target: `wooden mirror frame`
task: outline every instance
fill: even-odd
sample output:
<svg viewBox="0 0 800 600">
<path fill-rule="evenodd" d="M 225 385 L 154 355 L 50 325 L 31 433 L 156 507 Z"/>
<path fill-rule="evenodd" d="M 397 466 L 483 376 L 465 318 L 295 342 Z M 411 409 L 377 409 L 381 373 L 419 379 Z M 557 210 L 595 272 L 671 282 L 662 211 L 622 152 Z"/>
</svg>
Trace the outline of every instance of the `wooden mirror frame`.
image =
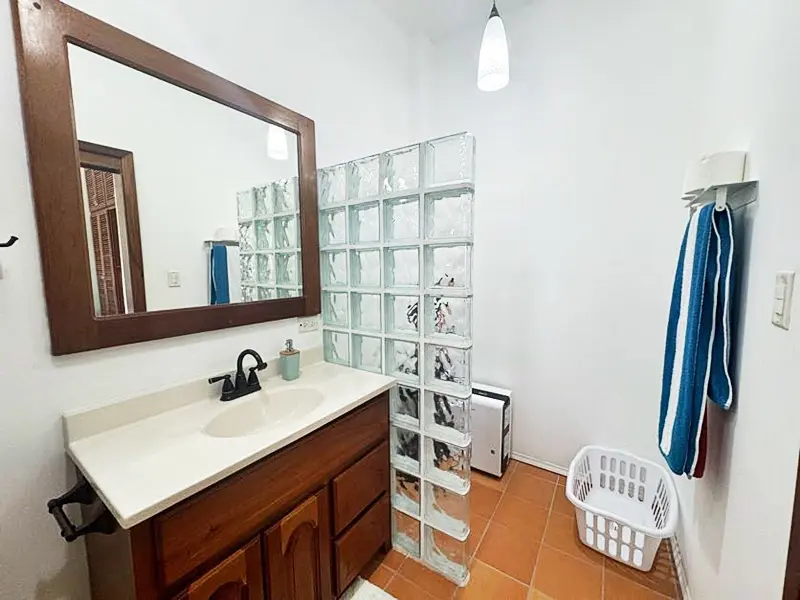
<svg viewBox="0 0 800 600">
<path fill-rule="evenodd" d="M 56 0 L 11 0 L 16 40 L 21 93 L 51 341 L 51 354 L 60 355 L 319 313 L 321 304 L 314 121 Z M 94 314 L 90 267 L 80 179 L 80 161 L 73 106 L 68 53 L 70 43 L 298 135 L 300 216 L 303 297 L 99 317 Z"/>
</svg>

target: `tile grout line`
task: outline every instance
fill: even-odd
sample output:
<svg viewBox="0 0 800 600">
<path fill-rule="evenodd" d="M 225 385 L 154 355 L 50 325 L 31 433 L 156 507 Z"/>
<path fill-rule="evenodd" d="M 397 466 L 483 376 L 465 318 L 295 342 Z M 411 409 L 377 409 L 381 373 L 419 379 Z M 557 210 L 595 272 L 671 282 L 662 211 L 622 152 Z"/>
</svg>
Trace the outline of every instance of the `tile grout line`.
<svg viewBox="0 0 800 600">
<path fill-rule="evenodd" d="M 480 538 L 475 546 L 474 552 L 472 554 L 469 558 L 469 563 L 470 567 L 475 560 L 477 560 L 477 556 L 480 546 L 484 539 L 493 520 L 495 514 L 505 494 L 507 483 L 500 491 L 501 494 L 497 502 L 497 503 L 488 519 Z M 452 595 L 452 600 L 455 600 L 456 597 L 460 588 L 458 586 Z M 510 478 L 513 473 L 506 472 Z M 513 471 L 516 471 L 516 465 L 514 465 Z M 478 485 L 482 485 L 479 482 Z"/>
<path fill-rule="evenodd" d="M 506 573 L 494 567 L 490 564 L 482 561 L 478 561 L 483 565 L 508 579 L 517 583 L 524 587 L 528 586 L 521 580 L 517 579 Z"/>
<path fill-rule="evenodd" d="M 538 567 L 542 549 L 544 545 L 544 540 L 550 521 L 555 501 L 555 496 L 557 492 L 559 478 L 558 477 L 554 483 L 553 497 L 552 496 L 544 529 L 537 554 L 528 588 L 528 596 L 529 598 L 533 590 L 533 585 Z"/>
</svg>

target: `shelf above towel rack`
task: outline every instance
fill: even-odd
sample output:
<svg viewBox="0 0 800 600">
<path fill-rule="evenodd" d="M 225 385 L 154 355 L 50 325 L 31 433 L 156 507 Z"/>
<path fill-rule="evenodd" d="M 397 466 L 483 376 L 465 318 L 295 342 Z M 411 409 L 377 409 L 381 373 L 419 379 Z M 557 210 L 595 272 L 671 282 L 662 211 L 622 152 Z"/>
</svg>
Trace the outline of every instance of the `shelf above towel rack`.
<svg viewBox="0 0 800 600">
<path fill-rule="evenodd" d="M 732 210 L 737 210 L 754 202 L 758 199 L 758 181 L 747 181 L 749 182 L 733 183 L 728 185 L 714 186 L 705 189 L 686 204 L 687 209 L 695 210 L 705 205 L 718 203 L 720 200 L 720 191 L 724 192 L 724 198 L 721 200 Z"/>
<path fill-rule="evenodd" d="M 213 246 L 229 246 L 238 247 L 240 242 L 234 240 L 207 240 L 203 243 L 207 249 Z"/>
</svg>

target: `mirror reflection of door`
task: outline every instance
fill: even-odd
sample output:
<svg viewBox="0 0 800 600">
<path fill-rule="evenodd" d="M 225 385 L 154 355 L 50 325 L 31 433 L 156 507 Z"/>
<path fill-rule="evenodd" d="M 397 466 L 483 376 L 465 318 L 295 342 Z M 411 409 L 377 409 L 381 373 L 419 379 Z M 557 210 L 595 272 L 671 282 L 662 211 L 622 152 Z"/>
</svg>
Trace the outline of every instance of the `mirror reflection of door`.
<svg viewBox="0 0 800 600">
<path fill-rule="evenodd" d="M 146 311 L 143 272 L 141 265 L 141 243 L 138 226 L 138 213 L 132 152 L 82 141 L 79 143 L 82 185 L 87 232 L 90 266 L 92 274 L 92 290 L 96 316 L 110 316 Z"/>
</svg>

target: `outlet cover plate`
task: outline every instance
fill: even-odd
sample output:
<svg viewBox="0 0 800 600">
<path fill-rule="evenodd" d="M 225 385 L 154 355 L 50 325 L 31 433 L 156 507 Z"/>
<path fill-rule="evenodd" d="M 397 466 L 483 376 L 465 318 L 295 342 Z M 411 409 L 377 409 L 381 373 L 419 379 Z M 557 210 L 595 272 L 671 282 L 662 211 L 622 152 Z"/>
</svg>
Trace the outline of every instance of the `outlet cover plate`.
<svg viewBox="0 0 800 600">
<path fill-rule="evenodd" d="M 302 317 L 298 319 L 299 331 L 301 333 L 311 332 L 316 331 L 320 329 L 320 320 L 319 315 L 308 317 Z"/>
</svg>

